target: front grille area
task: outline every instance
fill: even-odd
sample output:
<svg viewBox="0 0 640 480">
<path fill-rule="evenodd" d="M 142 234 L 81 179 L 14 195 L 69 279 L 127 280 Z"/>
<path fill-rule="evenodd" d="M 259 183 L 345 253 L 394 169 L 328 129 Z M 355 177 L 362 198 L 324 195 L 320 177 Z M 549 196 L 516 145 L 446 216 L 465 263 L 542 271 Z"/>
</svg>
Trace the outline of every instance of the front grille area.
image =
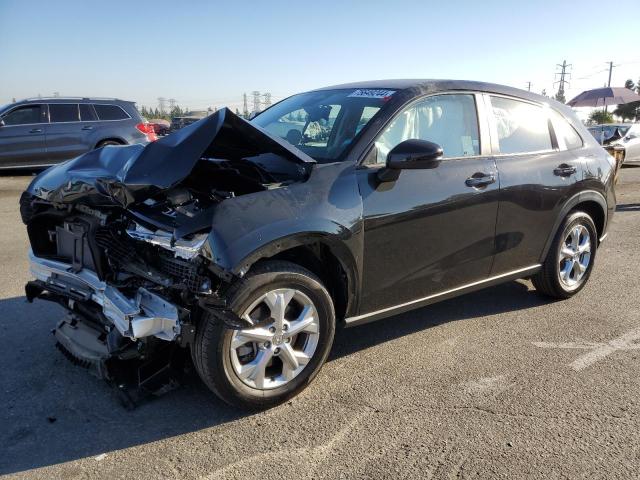
<svg viewBox="0 0 640 480">
<path fill-rule="evenodd" d="M 136 252 L 133 242 L 129 241 L 121 235 L 116 232 L 113 228 L 106 227 L 102 227 L 96 230 L 95 238 L 96 244 L 102 248 L 109 257 L 113 261 L 117 264 L 129 262 L 135 258 Z"/>
<path fill-rule="evenodd" d="M 207 277 L 198 274 L 198 266 L 189 261 L 173 257 L 171 254 L 162 252 L 158 257 L 158 262 L 157 266 L 159 271 L 174 278 L 186 286 L 187 289 L 193 292 L 197 292 L 201 290 L 202 285 L 207 281 Z"/>
<path fill-rule="evenodd" d="M 114 264 L 124 266 L 128 263 L 141 261 L 150 265 L 160 273 L 172 278 L 176 285 L 184 285 L 189 291 L 196 292 L 200 291 L 203 284 L 207 281 L 207 277 L 198 274 L 198 265 L 186 260 L 176 258 L 169 252 L 159 247 L 155 247 L 137 242 L 109 227 L 101 227 L 96 233 L 96 244 L 100 246 Z M 137 246 L 143 247 L 148 255 L 141 255 L 136 250 Z"/>
</svg>

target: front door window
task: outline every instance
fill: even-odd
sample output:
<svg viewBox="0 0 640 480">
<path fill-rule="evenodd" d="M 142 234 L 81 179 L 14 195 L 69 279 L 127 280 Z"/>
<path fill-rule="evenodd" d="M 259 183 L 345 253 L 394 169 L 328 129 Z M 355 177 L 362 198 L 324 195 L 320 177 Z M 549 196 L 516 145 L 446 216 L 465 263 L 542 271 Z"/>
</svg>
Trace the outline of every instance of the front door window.
<svg viewBox="0 0 640 480">
<path fill-rule="evenodd" d="M 440 145 L 443 149 L 445 158 L 472 156 L 479 155 L 480 149 L 478 122 L 475 104 L 474 96 L 470 94 L 448 94 L 429 97 L 409 107 L 398 115 L 388 126 L 375 143 L 377 154 L 375 158 L 375 163 L 384 164 L 389 151 L 403 141 L 410 139 L 426 140 Z"/>
</svg>

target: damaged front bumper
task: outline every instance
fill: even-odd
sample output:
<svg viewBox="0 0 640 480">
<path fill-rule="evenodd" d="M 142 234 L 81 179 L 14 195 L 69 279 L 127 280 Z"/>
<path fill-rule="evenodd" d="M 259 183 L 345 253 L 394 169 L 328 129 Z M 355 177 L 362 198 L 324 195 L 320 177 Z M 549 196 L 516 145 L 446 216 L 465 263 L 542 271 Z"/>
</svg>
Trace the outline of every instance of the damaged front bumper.
<svg viewBox="0 0 640 480">
<path fill-rule="evenodd" d="M 101 280 L 90 270 L 85 268 L 75 273 L 71 264 L 38 257 L 29 251 L 30 270 L 37 283 L 34 287 L 78 301 L 92 301 L 101 307 L 104 315 L 115 327 L 122 336 L 135 340 L 144 337 L 153 336 L 166 341 L 174 340 L 182 333 L 178 308 L 163 298 L 140 286 L 133 298 L 129 298 L 116 288 Z M 34 297 L 28 291 L 27 297 Z"/>
</svg>

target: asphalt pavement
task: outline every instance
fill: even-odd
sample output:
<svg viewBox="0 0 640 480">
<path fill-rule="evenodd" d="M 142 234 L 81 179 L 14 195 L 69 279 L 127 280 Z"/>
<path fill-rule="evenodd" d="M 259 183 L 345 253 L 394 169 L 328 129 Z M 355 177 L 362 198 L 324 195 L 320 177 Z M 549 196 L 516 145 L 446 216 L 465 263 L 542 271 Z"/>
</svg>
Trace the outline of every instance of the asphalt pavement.
<svg viewBox="0 0 640 480">
<path fill-rule="evenodd" d="M 462 478 L 638 478 L 640 474 L 640 312 L 640 168 L 623 168 L 617 189 L 619 206 L 607 239 L 598 251 L 595 269 L 585 290 L 568 301 L 551 301 L 536 294 L 529 281 L 512 282 L 364 326 L 339 331 L 331 358 L 308 390 L 290 402 L 266 412 L 247 414 L 225 406 L 194 377 L 184 387 L 129 411 L 122 408 L 107 385 L 67 361 L 55 347 L 51 331 L 63 310 L 43 300 L 27 305 L 22 285 L 28 280 L 27 237 L 18 213 L 18 197 L 31 177 L 13 172 L 0 177 L 0 473 L 14 478 L 115 479 L 197 478 L 202 479 L 253 478 L 337 479 Z"/>
</svg>

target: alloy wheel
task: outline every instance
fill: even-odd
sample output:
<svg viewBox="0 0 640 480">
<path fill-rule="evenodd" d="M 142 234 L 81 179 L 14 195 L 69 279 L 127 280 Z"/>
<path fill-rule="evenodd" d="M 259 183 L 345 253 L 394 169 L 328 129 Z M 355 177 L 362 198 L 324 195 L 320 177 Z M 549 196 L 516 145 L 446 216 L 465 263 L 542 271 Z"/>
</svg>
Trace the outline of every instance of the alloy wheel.
<svg viewBox="0 0 640 480">
<path fill-rule="evenodd" d="M 234 372 L 245 385 L 259 389 L 272 389 L 285 385 L 299 375 L 312 358 L 318 345 L 319 335 L 319 320 L 316 308 L 307 295 L 296 289 L 285 288 L 270 291 L 261 296 L 248 307 L 241 317 L 253 323 L 254 327 L 235 331 L 231 335 L 230 350 L 231 364 Z"/>
<path fill-rule="evenodd" d="M 579 224 L 573 226 L 567 233 L 563 243 L 561 245 L 558 261 L 558 272 L 561 283 L 566 287 L 572 289 L 578 285 L 584 276 L 589 266 L 591 258 L 591 238 L 588 229 L 584 226 Z"/>
</svg>

